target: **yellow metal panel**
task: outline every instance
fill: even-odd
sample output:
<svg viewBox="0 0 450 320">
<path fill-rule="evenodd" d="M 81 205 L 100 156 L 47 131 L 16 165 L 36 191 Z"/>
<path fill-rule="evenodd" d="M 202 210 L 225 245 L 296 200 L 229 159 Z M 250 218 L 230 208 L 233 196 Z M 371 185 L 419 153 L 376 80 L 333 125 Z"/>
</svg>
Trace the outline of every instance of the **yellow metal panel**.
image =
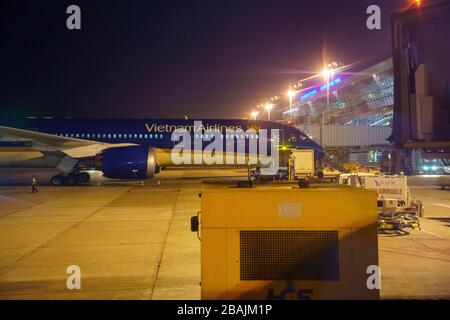
<svg viewBox="0 0 450 320">
<path fill-rule="evenodd" d="M 260 189 L 218 188 L 218 190 L 204 189 L 202 193 L 202 223 L 205 228 L 209 227 L 213 228 L 220 227 L 235 228 L 239 227 L 254 228 L 299 227 L 303 226 L 329 228 L 359 228 L 371 226 L 375 227 L 377 216 L 376 204 L 377 196 L 376 192 L 361 189 L 347 188 L 319 188 L 303 189 L 286 187 L 271 190 L 266 188 Z M 289 206 L 289 204 L 298 205 L 299 209 L 298 215 L 283 215 L 280 208 L 284 205 Z M 359 201 L 354 201 L 356 196 Z"/>
<path fill-rule="evenodd" d="M 351 238 L 352 248 L 352 258 L 353 298 L 360 299 L 379 299 L 380 294 L 379 290 L 369 290 L 367 287 L 367 280 L 370 275 L 367 272 L 367 268 L 371 265 L 378 265 L 378 237 L 377 232 L 372 229 L 366 228 L 361 229 L 353 229 Z"/>
<path fill-rule="evenodd" d="M 201 295 L 202 299 L 226 299 L 226 290 L 223 289 L 227 287 L 227 270 L 226 266 L 227 264 L 226 247 L 227 243 L 226 238 L 227 229 L 216 229 L 212 230 L 206 229 L 202 229 L 201 256 Z"/>
<path fill-rule="evenodd" d="M 202 299 L 379 299 L 379 290 L 369 290 L 366 284 L 368 276 L 367 269 L 370 265 L 378 265 L 376 192 L 352 188 L 331 187 L 303 189 L 288 187 L 261 187 L 250 189 L 237 189 L 224 185 L 206 186 L 202 193 Z M 284 272 L 286 258 L 290 259 L 288 266 L 293 267 L 294 274 Z M 327 276 L 307 276 L 318 270 L 323 270 Z M 304 242 L 304 235 L 317 235 Z M 288 238 L 293 234 L 301 234 L 300 238 Z M 266 254 L 271 255 L 271 260 L 265 260 Z M 277 237 L 283 234 L 290 235 L 284 238 Z M 248 238 L 259 234 L 263 237 Z M 328 260 L 331 251 L 332 260 Z M 267 270 L 269 276 L 264 276 Z M 313 269 L 317 266 L 321 269 Z"/>
</svg>

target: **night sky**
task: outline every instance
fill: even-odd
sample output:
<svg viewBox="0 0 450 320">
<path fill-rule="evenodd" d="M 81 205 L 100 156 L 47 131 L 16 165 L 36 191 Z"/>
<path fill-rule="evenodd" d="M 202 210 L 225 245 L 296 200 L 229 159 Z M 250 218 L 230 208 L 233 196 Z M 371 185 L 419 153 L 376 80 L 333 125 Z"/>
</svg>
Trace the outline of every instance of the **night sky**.
<svg viewBox="0 0 450 320">
<path fill-rule="evenodd" d="M 339 60 L 345 64 L 385 58 L 391 54 L 390 15 L 393 11 L 406 5 L 409 0 L 297 0 L 293 1 L 235 0 L 184 1 L 118 0 L 101 1 L 59 0 L 0 0 L 0 117 L 45 116 L 87 118 L 182 118 L 186 115 L 198 118 L 244 118 L 259 103 L 275 94 L 286 91 L 290 80 L 301 79 L 322 68 L 322 50 L 325 44 L 330 60 Z M 66 8 L 71 4 L 80 5 L 82 13 L 82 31 L 69 31 L 66 27 Z M 372 4 L 380 5 L 382 12 L 382 31 L 371 31 L 366 28 L 366 8 Z"/>
</svg>

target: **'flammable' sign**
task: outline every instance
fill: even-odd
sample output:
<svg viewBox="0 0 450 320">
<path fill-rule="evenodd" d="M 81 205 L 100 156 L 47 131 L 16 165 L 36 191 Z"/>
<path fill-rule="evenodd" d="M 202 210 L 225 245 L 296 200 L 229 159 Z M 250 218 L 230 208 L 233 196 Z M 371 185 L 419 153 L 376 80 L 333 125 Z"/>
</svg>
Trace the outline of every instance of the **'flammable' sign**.
<svg viewBox="0 0 450 320">
<path fill-rule="evenodd" d="M 379 195 L 383 195 L 387 198 L 402 200 L 406 200 L 407 196 L 407 182 L 406 177 L 393 177 L 389 176 L 375 177 L 370 176 L 365 178 L 365 189 L 375 189 Z"/>
</svg>

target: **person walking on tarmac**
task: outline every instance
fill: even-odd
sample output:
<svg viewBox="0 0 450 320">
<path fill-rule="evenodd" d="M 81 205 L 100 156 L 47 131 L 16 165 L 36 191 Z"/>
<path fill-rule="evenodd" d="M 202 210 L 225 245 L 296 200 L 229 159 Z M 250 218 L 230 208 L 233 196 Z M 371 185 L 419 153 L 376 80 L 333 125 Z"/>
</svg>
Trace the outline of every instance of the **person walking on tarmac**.
<svg viewBox="0 0 450 320">
<path fill-rule="evenodd" d="M 32 185 L 31 183 L 32 189 L 31 193 L 35 193 L 35 192 L 37 193 L 38 191 L 36 187 L 37 183 L 37 179 L 35 175 L 33 175 L 32 180 Z"/>
</svg>

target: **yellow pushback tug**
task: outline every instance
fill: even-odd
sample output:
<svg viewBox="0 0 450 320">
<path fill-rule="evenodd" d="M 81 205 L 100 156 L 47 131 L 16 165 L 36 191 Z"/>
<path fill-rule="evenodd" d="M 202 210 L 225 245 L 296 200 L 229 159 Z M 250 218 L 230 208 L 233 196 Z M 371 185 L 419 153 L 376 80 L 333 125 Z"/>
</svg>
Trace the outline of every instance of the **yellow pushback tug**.
<svg viewBox="0 0 450 320">
<path fill-rule="evenodd" d="M 234 183 L 204 184 L 201 194 L 201 211 L 198 216 L 191 219 L 191 229 L 198 232 L 201 239 L 201 299 L 379 299 L 379 290 L 371 286 L 371 270 L 378 267 L 377 224 L 377 192 L 334 184 L 312 185 L 306 189 L 292 184 L 259 185 L 248 188 L 239 188 Z"/>
</svg>

